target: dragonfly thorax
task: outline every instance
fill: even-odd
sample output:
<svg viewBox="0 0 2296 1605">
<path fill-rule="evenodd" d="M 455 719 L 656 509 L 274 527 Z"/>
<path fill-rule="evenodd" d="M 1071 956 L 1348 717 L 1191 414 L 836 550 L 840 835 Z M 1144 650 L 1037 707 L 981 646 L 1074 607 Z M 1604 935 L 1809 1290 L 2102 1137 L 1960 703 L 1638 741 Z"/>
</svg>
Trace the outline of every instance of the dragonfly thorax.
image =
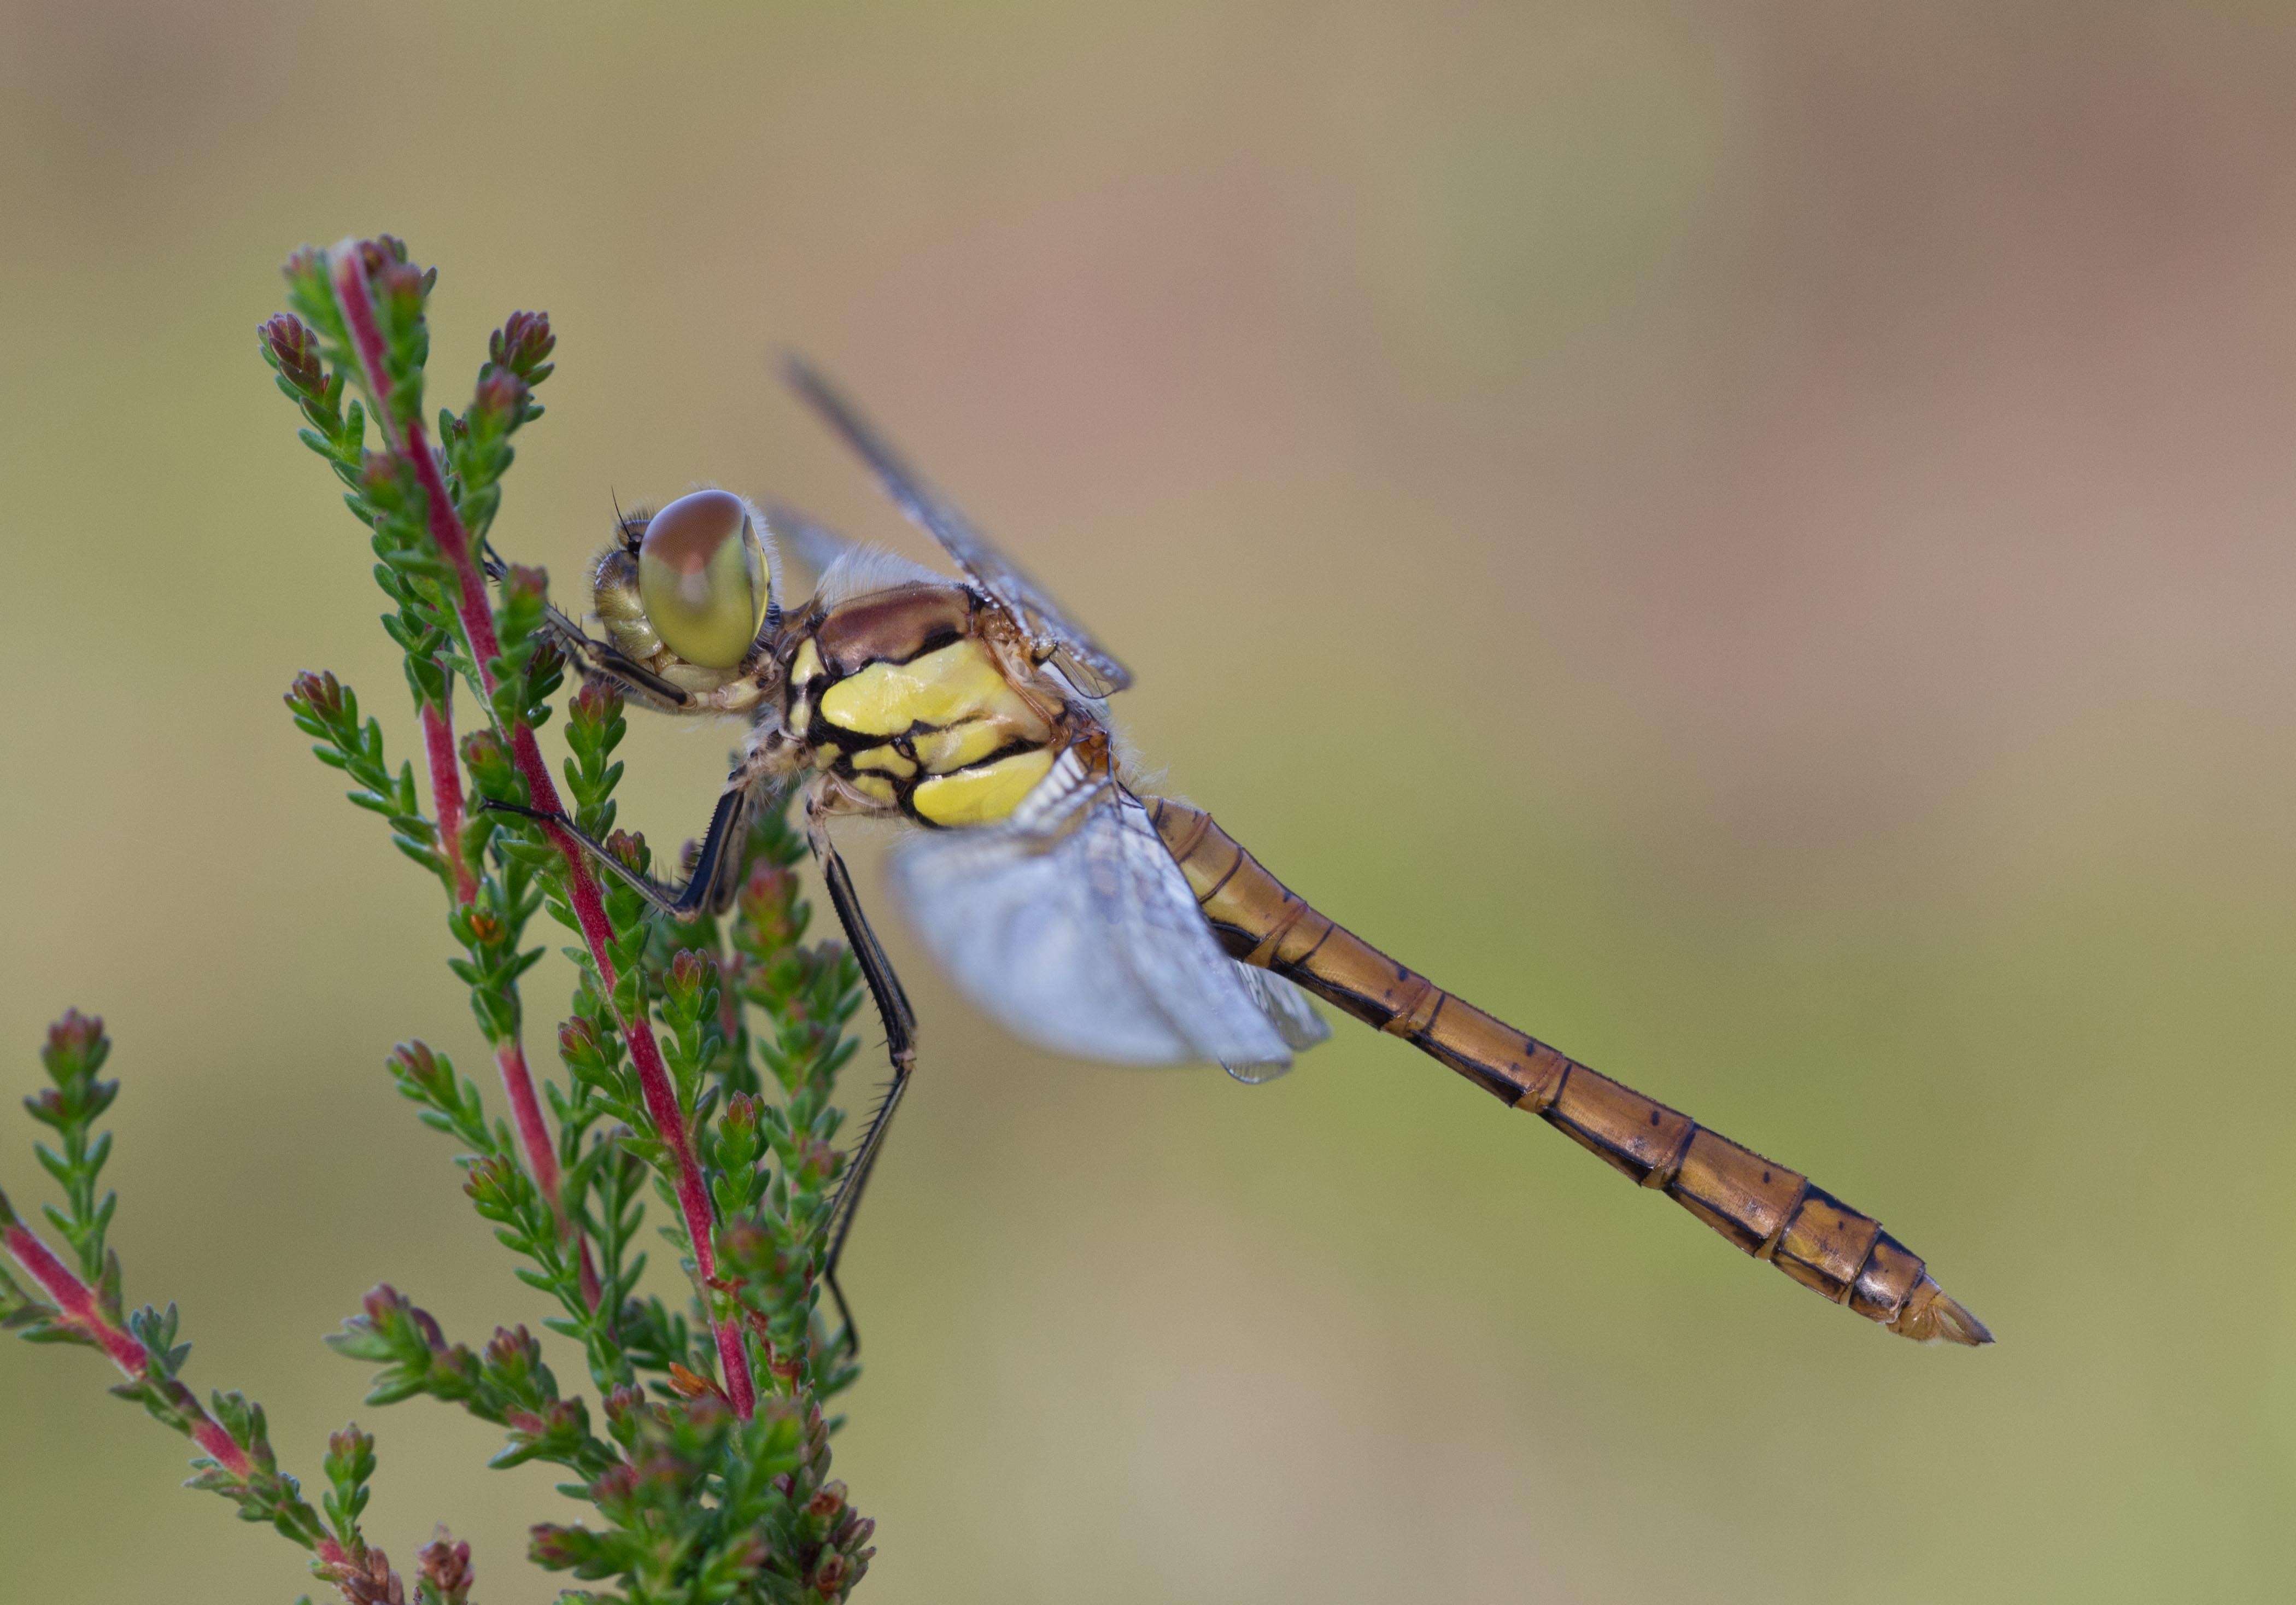
<svg viewBox="0 0 2296 1605">
<path fill-rule="evenodd" d="M 1063 739 L 1062 702 L 1034 684 L 1034 668 L 1000 640 L 1002 615 L 965 585 L 916 583 L 890 587 L 808 611 L 785 643 L 785 733 L 808 750 L 838 807 L 855 812 L 898 815 L 931 827 L 972 826 L 1003 819 L 1049 770 Z"/>
</svg>

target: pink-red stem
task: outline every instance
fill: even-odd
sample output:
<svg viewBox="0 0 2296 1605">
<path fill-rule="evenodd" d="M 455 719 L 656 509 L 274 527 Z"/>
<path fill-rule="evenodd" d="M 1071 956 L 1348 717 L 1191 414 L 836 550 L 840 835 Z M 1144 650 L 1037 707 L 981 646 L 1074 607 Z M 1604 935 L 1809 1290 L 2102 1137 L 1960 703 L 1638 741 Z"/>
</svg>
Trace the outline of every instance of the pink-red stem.
<svg viewBox="0 0 2296 1605">
<path fill-rule="evenodd" d="M 496 1058 L 503 1084 L 512 1107 L 516 1128 L 540 1191 L 555 1205 L 559 1195 L 560 1176 L 554 1146 L 519 1040 L 512 1039 L 497 1049 Z"/>
<path fill-rule="evenodd" d="M 131 1382 L 142 1384 L 149 1376 L 149 1355 L 141 1340 L 105 1318 L 92 1291 L 29 1231 L 18 1223 L 0 1230 L 0 1244 L 54 1304 L 62 1322 L 94 1339 Z M 206 1414 L 188 1390 L 178 1386 L 170 1389 L 170 1403 L 190 1419 L 189 1434 L 202 1451 L 235 1476 L 246 1479 L 253 1471 L 246 1454 L 221 1425 Z"/>
<path fill-rule="evenodd" d="M 422 703 L 420 717 L 432 788 L 437 827 L 453 873 L 457 902 L 467 908 L 475 899 L 477 888 L 474 876 L 464 857 L 462 838 L 464 806 L 456 759 L 450 704 L 443 700 L 439 704 Z M 451 681 L 445 696 L 452 698 Z"/>
<path fill-rule="evenodd" d="M 560 1200 L 561 1177 L 554 1145 L 519 1039 L 514 1036 L 496 1049 L 496 1060 L 521 1144 L 539 1190 L 556 1212 L 562 1231 L 574 1231 Z M 587 1307 L 596 1310 L 603 1292 L 586 1235 L 575 1232 L 579 1262 L 580 1290 Z"/>
<path fill-rule="evenodd" d="M 483 684 L 493 689 L 490 664 L 501 652 L 488 601 L 471 545 L 418 415 L 390 444 L 411 467 L 425 495 L 430 536 L 457 575 L 457 613 Z M 665 1062 L 648 1020 L 642 1015 L 619 1020 L 650 1116 L 672 1155 L 676 1191 L 703 1283 L 714 1282 L 713 1211 Z M 357 242 L 346 242 L 329 254 L 333 283 L 379 418 L 387 432 L 394 431 L 387 357 Z M 611 957 L 611 929 L 596 881 L 578 842 L 557 824 L 545 824 L 545 834 L 565 859 L 570 902 L 603 982 L 611 995 L 619 979 Z M 554 814 L 563 812 L 549 770 L 529 726 L 516 722 L 508 728 L 512 755 L 536 808 Z M 754 1413 L 754 1387 L 738 1323 L 730 1318 L 716 1323 L 716 1338 L 729 1396 L 743 1420 Z"/>
<path fill-rule="evenodd" d="M 576 1232 L 561 1204 L 559 1171 L 554 1146 L 519 1038 L 515 1035 L 496 1052 L 497 1067 L 514 1114 L 518 1134 L 538 1187 L 556 1213 L 562 1232 L 575 1236 L 580 1264 L 581 1289 L 586 1303 L 594 1311 L 601 1298 L 601 1287 L 586 1237 Z M 476 899 L 477 881 L 463 855 L 462 838 L 464 806 L 454 739 L 451 679 L 439 703 L 422 703 L 420 712 L 438 828 L 453 872 L 457 903 L 467 909 Z"/>
</svg>

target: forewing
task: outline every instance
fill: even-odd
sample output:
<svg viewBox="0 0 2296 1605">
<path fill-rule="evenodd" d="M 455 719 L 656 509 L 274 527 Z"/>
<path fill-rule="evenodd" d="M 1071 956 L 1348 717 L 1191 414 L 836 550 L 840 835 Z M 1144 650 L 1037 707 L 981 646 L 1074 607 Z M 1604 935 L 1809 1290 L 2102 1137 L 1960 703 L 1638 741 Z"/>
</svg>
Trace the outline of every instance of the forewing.
<svg viewBox="0 0 2296 1605">
<path fill-rule="evenodd" d="M 784 373 L 795 390 L 866 463 L 901 510 L 935 538 L 975 583 L 1007 609 L 1081 692 L 1102 699 L 1131 684 L 1131 674 L 967 519 L 910 468 L 881 434 L 824 377 L 792 355 L 785 360 Z"/>
<path fill-rule="evenodd" d="M 1088 777 L 1070 755 L 1004 825 L 911 837 L 892 858 L 893 884 L 914 928 L 938 960 L 977 1005 L 1016 1035 L 1061 1052 L 1136 1065 L 1216 1060 L 1242 1080 L 1264 1080 L 1289 1067 L 1292 1047 L 1315 1040 L 1300 1020 L 1319 1025 L 1302 1000 L 1270 1010 L 1270 994 L 1218 946 L 1183 877 L 1140 806 L 1103 777 Z"/>
<path fill-rule="evenodd" d="M 844 556 L 861 550 L 860 545 L 835 531 L 799 510 L 776 502 L 765 507 L 766 520 L 779 541 L 813 576 L 816 583 Z"/>
</svg>

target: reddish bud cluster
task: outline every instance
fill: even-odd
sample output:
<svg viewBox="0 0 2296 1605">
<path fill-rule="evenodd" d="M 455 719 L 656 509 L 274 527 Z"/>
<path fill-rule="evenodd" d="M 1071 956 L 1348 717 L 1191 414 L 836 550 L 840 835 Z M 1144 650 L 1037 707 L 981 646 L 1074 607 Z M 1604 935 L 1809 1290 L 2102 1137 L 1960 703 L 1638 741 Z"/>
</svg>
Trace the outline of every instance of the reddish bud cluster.
<svg viewBox="0 0 2296 1605">
<path fill-rule="evenodd" d="M 490 362 L 508 370 L 530 384 L 539 383 L 552 370 L 544 364 L 554 347 L 554 336 L 546 313 L 515 311 L 489 339 Z"/>
<path fill-rule="evenodd" d="M 307 280 L 316 274 L 324 279 L 328 265 L 326 252 L 319 247 L 305 246 L 291 252 L 283 266 L 283 274 L 291 282 Z"/>
<path fill-rule="evenodd" d="M 718 966 L 712 955 L 689 948 L 678 951 L 665 971 L 665 983 L 674 995 L 691 996 L 718 979 Z"/>
<path fill-rule="evenodd" d="M 258 327 L 258 336 L 265 352 L 280 374 L 297 389 L 308 394 L 316 394 L 324 389 L 324 376 L 316 332 L 291 314 L 275 314 Z"/>
<path fill-rule="evenodd" d="M 762 861 L 755 865 L 738 897 L 740 916 L 754 929 L 761 944 L 776 946 L 793 941 L 797 933 L 793 909 L 799 886 L 794 873 L 785 867 Z"/>
<path fill-rule="evenodd" d="M 559 1033 L 559 1045 L 562 1055 L 568 1058 L 595 1058 L 601 1050 L 596 1033 L 590 1021 L 584 1018 L 577 1017 L 562 1023 Z"/>
<path fill-rule="evenodd" d="M 291 708 L 306 708 L 317 717 L 331 721 L 340 717 L 345 708 L 344 693 L 340 684 L 331 672 L 303 671 L 297 676 L 285 700 Z"/>
<path fill-rule="evenodd" d="M 624 706 L 624 699 L 603 678 L 589 678 L 584 680 L 567 705 L 571 721 L 586 725 L 604 725 L 619 717 Z"/>
<path fill-rule="evenodd" d="M 85 1057 L 103 1039 L 103 1026 L 101 1018 L 84 1015 L 75 1008 L 70 1010 L 48 1028 L 44 1056 L 53 1067 L 58 1056 Z"/>
<path fill-rule="evenodd" d="M 417 1560 L 422 1578 L 447 1605 L 463 1605 L 474 1581 L 469 1543 L 455 1541 L 442 1525 L 433 1541 L 418 1552 Z"/>
<path fill-rule="evenodd" d="M 401 260 L 386 264 L 379 271 L 370 270 L 369 281 L 375 300 L 398 327 L 409 327 L 422 317 L 423 302 L 431 282 L 431 275 L 409 262 Z"/>
<path fill-rule="evenodd" d="M 365 274 L 371 279 L 394 266 L 406 265 L 408 258 L 408 250 L 404 242 L 390 234 L 385 233 L 350 242 L 349 250 L 357 259 Z M 298 257 L 317 253 L 298 252 Z"/>
<path fill-rule="evenodd" d="M 486 1347 L 485 1355 L 489 1366 L 504 1373 L 506 1378 L 524 1379 L 539 1368 L 542 1359 L 539 1343 L 524 1324 L 507 1329 L 497 1327 Z"/>
<path fill-rule="evenodd" d="M 428 1092 L 438 1093 L 452 1093 L 451 1071 L 425 1044 L 417 1039 L 397 1044 L 389 1057 L 388 1064 L 395 1075 Z M 376 1289 L 376 1293 L 387 1292 L 388 1289 Z M 370 1302 L 376 1296 L 369 1294 Z"/>
<path fill-rule="evenodd" d="M 801 1185 L 817 1189 L 825 1187 L 837 1175 L 843 1162 L 843 1153 L 834 1143 L 819 1138 L 809 1138 L 798 1149 L 798 1167 Z"/>
<path fill-rule="evenodd" d="M 506 430 L 512 423 L 521 420 L 530 396 L 530 388 L 518 374 L 504 368 L 490 367 L 479 381 L 471 412 L 474 415 L 483 415 L 499 430 Z"/>
<path fill-rule="evenodd" d="M 501 583 L 506 600 L 539 601 L 546 597 L 549 581 L 546 570 L 539 567 L 526 565 L 511 565 Z"/>
</svg>

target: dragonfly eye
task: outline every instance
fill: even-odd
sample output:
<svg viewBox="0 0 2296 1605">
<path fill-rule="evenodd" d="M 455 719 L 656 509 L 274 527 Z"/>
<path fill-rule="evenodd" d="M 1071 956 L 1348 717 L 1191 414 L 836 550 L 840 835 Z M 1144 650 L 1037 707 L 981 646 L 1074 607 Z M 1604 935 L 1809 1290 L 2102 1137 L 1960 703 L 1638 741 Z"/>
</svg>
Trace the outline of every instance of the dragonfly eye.
<svg viewBox="0 0 2296 1605">
<path fill-rule="evenodd" d="M 664 505 L 648 522 L 636 557 L 640 595 L 648 621 L 672 652 L 695 666 L 733 668 L 747 655 L 765 617 L 770 598 L 770 568 L 751 510 L 740 497 L 719 489 L 696 491 Z"/>
</svg>

